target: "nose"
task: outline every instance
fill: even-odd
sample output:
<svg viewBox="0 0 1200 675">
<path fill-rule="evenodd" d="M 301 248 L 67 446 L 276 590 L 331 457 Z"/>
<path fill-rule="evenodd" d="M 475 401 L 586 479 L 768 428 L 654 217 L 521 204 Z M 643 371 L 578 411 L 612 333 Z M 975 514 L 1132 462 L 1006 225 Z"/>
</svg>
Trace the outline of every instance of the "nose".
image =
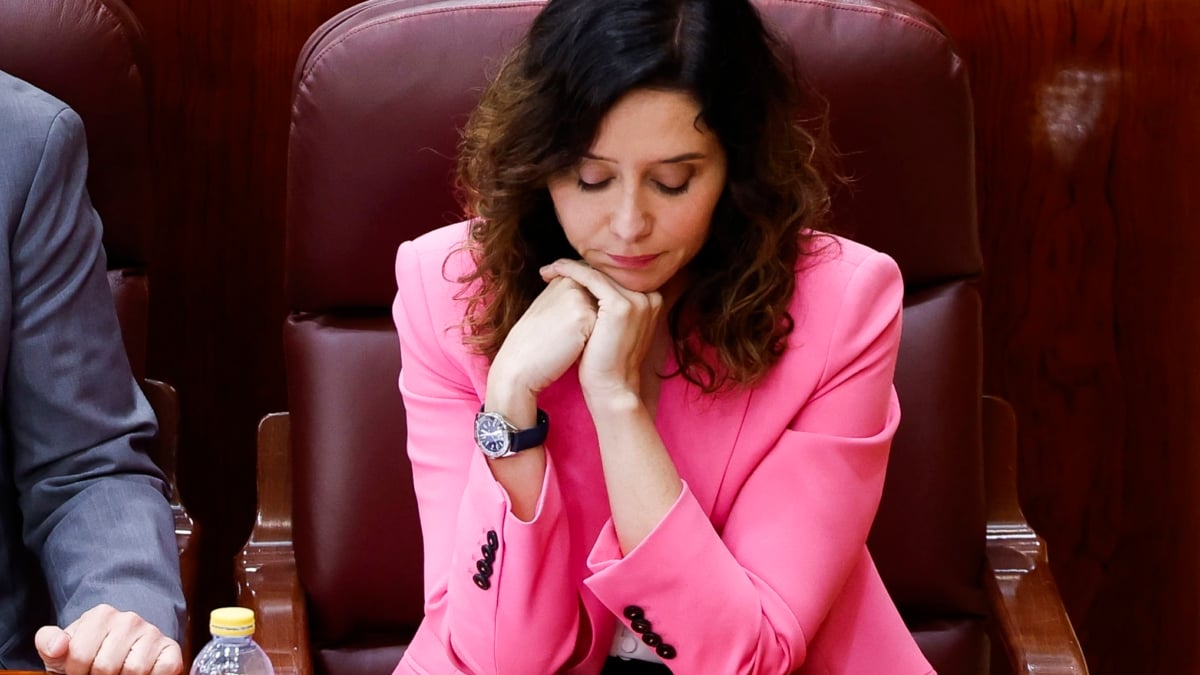
<svg viewBox="0 0 1200 675">
<path fill-rule="evenodd" d="M 610 229 L 620 239 L 626 241 L 636 241 L 649 234 L 653 225 L 653 218 L 643 200 L 642 191 L 637 188 L 621 191 L 620 199 L 610 221 Z"/>
</svg>

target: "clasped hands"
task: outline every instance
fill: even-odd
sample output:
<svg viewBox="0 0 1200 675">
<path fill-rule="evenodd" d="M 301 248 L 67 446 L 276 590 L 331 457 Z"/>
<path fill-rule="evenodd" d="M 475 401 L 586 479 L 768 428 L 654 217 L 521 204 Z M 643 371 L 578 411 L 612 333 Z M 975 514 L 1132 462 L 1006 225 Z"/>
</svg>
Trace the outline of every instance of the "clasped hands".
<svg viewBox="0 0 1200 675">
<path fill-rule="evenodd" d="M 133 612 L 122 612 L 106 604 L 101 604 L 87 611 L 65 628 L 46 626 L 39 629 L 35 637 L 36 648 L 48 671 L 70 675 L 177 675 L 184 671 L 180 646 L 154 626 Z"/>
<path fill-rule="evenodd" d="M 510 331 L 493 364 L 519 380 L 523 388 L 535 396 L 564 374 L 573 363 L 579 362 L 579 381 L 589 408 L 595 411 L 598 406 L 626 406 L 640 404 L 642 366 L 655 337 L 663 304 L 662 294 L 655 292 L 643 293 L 626 289 L 606 274 L 578 260 L 560 259 L 540 269 L 540 274 L 548 284 Z"/>
</svg>

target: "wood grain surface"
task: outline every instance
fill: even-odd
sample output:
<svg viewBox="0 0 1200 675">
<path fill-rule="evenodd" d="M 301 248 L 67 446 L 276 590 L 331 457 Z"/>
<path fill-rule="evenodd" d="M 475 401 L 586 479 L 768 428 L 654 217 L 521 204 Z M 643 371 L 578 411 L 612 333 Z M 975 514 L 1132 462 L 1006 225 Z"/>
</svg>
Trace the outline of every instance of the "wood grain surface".
<svg viewBox="0 0 1200 675">
<path fill-rule="evenodd" d="M 1200 425 L 1196 422 L 1200 393 L 1200 224 L 1196 207 L 1200 140 L 1200 5 L 1176 0 L 1079 1 L 1075 0 L 925 0 L 921 3 L 940 17 L 969 64 L 974 94 L 982 239 L 987 270 L 984 298 L 987 390 L 1011 400 L 1019 415 L 1021 495 L 1031 522 L 1048 541 L 1051 562 L 1093 673 L 1200 673 L 1197 614 L 1200 537 Z"/>
</svg>

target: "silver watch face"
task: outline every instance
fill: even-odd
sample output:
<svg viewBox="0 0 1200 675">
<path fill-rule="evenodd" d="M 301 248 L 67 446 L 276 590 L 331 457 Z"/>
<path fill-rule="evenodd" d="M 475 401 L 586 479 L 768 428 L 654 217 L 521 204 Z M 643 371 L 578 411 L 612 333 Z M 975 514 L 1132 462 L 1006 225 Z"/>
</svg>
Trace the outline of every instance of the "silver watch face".
<svg viewBox="0 0 1200 675">
<path fill-rule="evenodd" d="M 513 429 L 501 416 L 495 413 L 478 413 L 475 420 L 475 436 L 476 442 L 483 453 L 489 457 L 496 458 L 509 454 L 512 442 Z"/>
</svg>

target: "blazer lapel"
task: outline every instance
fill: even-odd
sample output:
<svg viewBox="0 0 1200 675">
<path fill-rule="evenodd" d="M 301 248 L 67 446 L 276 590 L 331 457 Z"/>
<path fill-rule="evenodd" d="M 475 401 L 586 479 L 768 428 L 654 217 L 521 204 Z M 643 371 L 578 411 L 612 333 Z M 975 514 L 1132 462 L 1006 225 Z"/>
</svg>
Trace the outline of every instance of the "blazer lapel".
<svg viewBox="0 0 1200 675">
<path fill-rule="evenodd" d="M 706 513 L 711 517 L 716 500 L 746 417 L 750 395 L 749 388 L 739 388 L 712 395 L 702 393 L 699 388 L 678 375 L 664 380 L 660 393 L 656 421 L 657 428 L 679 472 Z"/>
</svg>

